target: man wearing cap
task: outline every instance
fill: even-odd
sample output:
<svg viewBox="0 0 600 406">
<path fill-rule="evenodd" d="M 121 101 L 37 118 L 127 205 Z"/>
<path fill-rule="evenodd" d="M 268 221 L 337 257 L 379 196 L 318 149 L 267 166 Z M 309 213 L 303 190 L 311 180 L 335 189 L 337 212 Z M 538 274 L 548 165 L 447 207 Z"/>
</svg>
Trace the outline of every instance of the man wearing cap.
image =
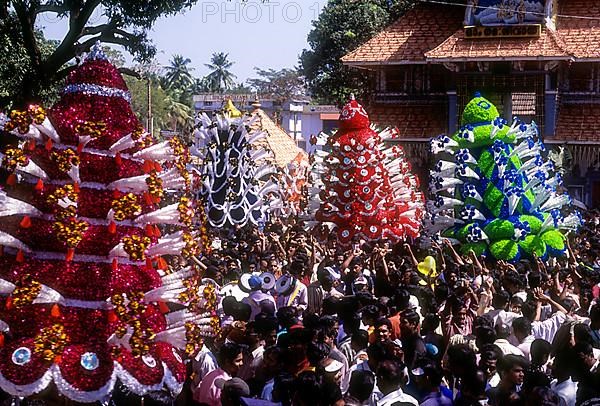
<svg viewBox="0 0 600 406">
<path fill-rule="evenodd" d="M 280 277 L 280 279 L 276 285 L 276 289 L 278 294 L 276 302 L 278 308 L 290 306 L 297 308 L 301 312 L 307 308 L 308 304 L 308 298 L 307 287 L 296 277 L 290 274 L 287 274 Z"/>
<path fill-rule="evenodd" d="M 263 306 L 267 305 L 275 309 L 276 309 L 275 299 L 269 294 L 263 293 L 262 288 L 263 282 L 261 278 L 253 274 L 248 281 L 251 291 L 248 297 L 244 298 L 242 302 L 249 304 L 252 310 L 251 313 L 250 320 L 254 320 L 257 314 L 261 312 Z"/>
<path fill-rule="evenodd" d="M 250 389 L 244 380 L 236 377 L 228 380 L 220 378 L 215 381 L 215 386 L 221 390 L 221 394 L 220 398 L 222 406 L 236 406 L 240 405 L 241 398 L 245 397 L 250 395 Z"/>
</svg>

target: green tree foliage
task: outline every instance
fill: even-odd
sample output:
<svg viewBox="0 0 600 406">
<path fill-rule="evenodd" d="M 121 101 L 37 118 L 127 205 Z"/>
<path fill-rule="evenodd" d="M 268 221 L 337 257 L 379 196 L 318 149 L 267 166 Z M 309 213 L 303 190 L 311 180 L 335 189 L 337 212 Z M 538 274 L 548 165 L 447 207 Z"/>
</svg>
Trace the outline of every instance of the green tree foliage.
<svg viewBox="0 0 600 406">
<path fill-rule="evenodd" d="M 204 65 L 212 71 L 206 77 L 208 81 L 211 91 L 216 92 L 222 92 L 231 89 L 235 84 L 234 80 L 236 77 L 229 69 L 233 66 L 233 62 L 229 61 L 227 53 L 219 52 L 221 53 L 214 53 L 211 58 L 211 62 Z"/>
<path fill-rule="evenodd" d="M 154 136 L 158 136 L 161 129 L 165 129 L 169 128 L 169 119 L 167 98 L 169 97 L 167 92 L 160 86 L 158 79 L 150 80 L 151 102 L 153 121 L 154 119 Z M 148 124 L 148 79 L 140 79 L 129 76 L 125 76 L 126 83 L 132 96 L 132 109 L 140 120 L 147 128 L 151 127 Z"/>
<path fill-rule="evenodd" d="M 177 89 L 181 90 L 190 89 L 195 85 L 195 81 L 190 72 L 194 69 L 187 66 L 191 63 L 191 59 L 178 55 L 173 55 L 169 66 L 165 66 L 164 69 L 167 72 L 164 76 L 165 82 L 168 89 Z"/>
<path fill-rule="evenodd" d="M 76 56 L 89 50 L 94 43 L 98 41 L 109 44 L 119 44 L 141 60 L 147 60 L 154 55 L 155 49 L 147 37 L 147 32 L 159 17 L 175 14 L 195 4 L 196 0 L 38 0 L 33 1 L 7 0 L 0 3 L 0 13 L 2 20 L 0 40 L 7 36 L 13 39 L 11 51 L 24 54 L 20 69 L 24 72 L 5 100 L 14 100 L 18 105 L 41 100 L 46 89 L 55 87 L 56 83 L 64 79 L 73 68 L 72 62 Z M 68 19 L 69 27 L 63 39 L 48 53 L 36 29 L 39 17 L 45 13 L 51 13 L 55 17 Z M 101 12 L 105 18 L 102 23 L 95 24 L 90 18 L 97 12 Z M 11 19 L 10 23 L 5 24 L 5 19 Z"/>
<path fill-rule="evenodd" d="M 19 27 L 18 21 L 14 13 L 9 13 L 0 20 L 0 109 L 12 107 L 13 101 L 13 96 L 19 92 L 21 84 L 32 68 L 31 61 L 28 56 Z M 37 29 L 34 34 L 42 57 L 48 57 L 55 50 L 58 45 L 58 41 L 53 41 L 45 39 L 42 32 Z M 48 104 L 57 99 L 60 82 L 54 86 L 49 86 L 44 88 L 40 95 L 40 100 Z"/>
<path fill-rule="evenodd" d="M 340 104 L 347 100 L 350 93 L 354 93 L 360 96 L 365 96 L 364 91 L 367 79 L 363 73 L 351 70 L 342 64 L 341 59 L 344 55 L 353 50 L 372 37 L 404 13 L 417 0 L 330 0 L 323 9 L 318 19 L 313 22 L 313 27 L 308 36 L 309 49 L 305 49 L 300 56 L 301 69 L 308 82 L 309 89 L 312 95 L 318 102 L 325 103 Z"/>
<path fill-rule="evenodd" d="M 273 97 L 276 102 L 282 103 L 293 97 L 302 96 L 306 96 L 307 92 L 304 78 L 298 68 L 291 69 L 285 68 L 280 70 L 255 68 L 256 74 L 260 77 L 247 80 L 247 83 L 251 86 L 253 90 L 262 95 L 267 95 Z"/>
</svg>

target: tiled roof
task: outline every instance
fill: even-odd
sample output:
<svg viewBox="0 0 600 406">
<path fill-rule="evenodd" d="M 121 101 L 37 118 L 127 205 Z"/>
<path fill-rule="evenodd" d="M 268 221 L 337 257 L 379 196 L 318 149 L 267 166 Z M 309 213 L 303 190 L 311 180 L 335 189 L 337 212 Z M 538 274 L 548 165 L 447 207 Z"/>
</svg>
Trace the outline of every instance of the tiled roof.
<svg viewBox="0 0 600 406">
<path fill-rule="evenodd" d="M 559 15 L 564 17 L 557 17 L 557 32 L 567 45 L 570 52 L 577 58 L 587 59 L 590 58 L 600 58 L 600 16 L 600 1 L 580 0 L 563 0 L 559 2 Z M 585 18 L 570 18 L 565 16 L 582 16 Z"/>
<path fill-rule="evenodd" d="M 600 120 L 597 119 L 600 117 L 600 104 L 564 104 L 559 107 L 556 129 L 554 138 L 558 140 L 577 141 L 600 141 Z"/>
<path fill-rule="evenodd" d="M 390 63 L 395 64 L 425 62 L 425 53 L 441 43 L 461 26 L 465 11 L 462 7 L 427 4 L 419 4 L 409 11 L 394 23 L 355 50 L 342 57 L 343 63 L 351 65 L 367 65 L 375 63 L 380 64 Z"/>
<path fill-rule="evenodd" d="M 299 154 L 307 158 L 306 152 L 299 148 L 291 137 L 280 127 L 261 109 L 255 109 L 251 114 L 259 117 L 257 119 L 252 127 L 256 130 L 261 130 L 267 132 L 266 142 L 269 148 L 274 153 L 274 162 L 277 167 L 283 168 L 299 156 Z"/>
<path fill-rule="evenodd" d="M 379 127 L 395 127 L 398 129 L 400 138 L 430 138 L 447 132 L 447 107 L 444 103 L 437 105 L 408 105 L 400 106 L 396 105 L 390 106 L 381 105 L 368 107 L 370 121 Z"/>
<path fill-rule="evenodd" d="M 494 60 L 521 60 L 529 58 L 534 59 L 571 59 L 566 46 L 553 30 L 547 28 L 543 28 L 540 36 L 535 38 L 505 38 L 483 39 L 467 39 L 462 27 L 440 45 L 434 49 L 426 53 L 427 59 L 431 61 Z"/>
</svg>

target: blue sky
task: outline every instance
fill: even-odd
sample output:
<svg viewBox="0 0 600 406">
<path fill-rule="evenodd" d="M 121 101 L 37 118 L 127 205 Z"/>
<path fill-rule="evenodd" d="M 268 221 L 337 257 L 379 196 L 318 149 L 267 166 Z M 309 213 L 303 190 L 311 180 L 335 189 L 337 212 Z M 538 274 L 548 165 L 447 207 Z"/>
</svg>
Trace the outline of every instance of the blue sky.
<svg viewBox="0 0 600 406">
<path fill-rule="evenodd" d="M 235 62 L 231 72 L 237 75 L 237 83 L 255 76 L 254 67 L 279 69 L 292 67 L 298 65 L 298 56 L 304 48 L 308 47 L 306 39 L 311 28 L 311 24 L 327 1 L 325 0 L 248 0 L 244 3 L 240 0 L 199 0 L 193 8 L 179 15 L 162 18 L 153 26 L 150 36 L 158 50 L 157 59 L 160 64 L 166 65 L 173 54 L 180 54 L 191 59 L 194 76 L 201 77 L 209 72 L 203 63 L 208 63 L 213 52 L 227 52 L 231 61 Z M 67 28 L 66 21 L 55 19 L 53 14 L 43 14 L 37 21 L 42 28 L 47 38 L 62 39 Z M 97 10 L 96 14 L 91 18 L 92 24 L 102 22 L 101 11 Z"/>
</svg>

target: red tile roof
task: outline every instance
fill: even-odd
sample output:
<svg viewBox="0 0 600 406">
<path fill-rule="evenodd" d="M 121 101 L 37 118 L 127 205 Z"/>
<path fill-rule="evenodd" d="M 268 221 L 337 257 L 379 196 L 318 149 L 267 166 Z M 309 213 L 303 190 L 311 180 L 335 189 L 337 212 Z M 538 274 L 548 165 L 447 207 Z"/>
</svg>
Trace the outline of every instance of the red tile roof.
<svg viewBox="0 0 600 406">
<path fill-rule="evenodd" d="M 438 105 L 385 105 L 371 106 L 367 109 L 371 122 L 380 127 L 396 127 L 399 131 L 399 138 L 430 138 L 447 132 L 448 114 L 446 104 L 440 104 Z"/>
<path fill-rule="evenodd" d="M 342 57 L 342 62 L 349 65 L 392 64 L 397 64 L 421 62 L 425 62 L 425 53 L 441 43 L 462 25 L 465 10 L 461 7 L 436 5 L 438 4 L 419 4 L 409 11 L 394 23 L 355 50 Z"/>
<path fill-rule="evenodd" d="M 505 38 L 483 39 L 466 39 L 464 28 L 461 28 L 436 48 L 426 53 L 428 61 L 442 62 L 447 61 L 486 60 L 558 59 L 571 59 L 570 55 L 566 45 L 551 28 L 543 28 L 540 37 L 532 38 Z"/>
<path fill-rule="evenodd" d="M 265 140 L 268 147 L 273 153 L 273 163 L 279 168 L 284 168 L 300 155 L 307 159 L 307 155 L 303 150 L 299 148 L 289 134 L 273 121 L 264 110 L 257 108 L 251 114 L 259 117 L 252 126 L 254 130 L 265 131 L 268 135 Z"/>
<path fill-rule="evenodd" d="M 600 104 L 565 104 L 560 106 L 558 113 L 558 117 L 555 134 L 554 138 L 558 140 L 577 141 L 600 141 L 600 120 L 597 119 L 600 117 Z"/>
<path fill-rule="evenodd" d="M 557 31 L 559 35 L 567 45 L 570 52 L 577 58 L 583 59 L 596 58 L 600 58 L 600 1 L 580 0 L 563 0 L 559 2 L 559 9 L 558 14 L 563 17 L 557 17 Z M 581 16 L 586 18 L 570 18 L 567 16 Z"/>
</svg>

